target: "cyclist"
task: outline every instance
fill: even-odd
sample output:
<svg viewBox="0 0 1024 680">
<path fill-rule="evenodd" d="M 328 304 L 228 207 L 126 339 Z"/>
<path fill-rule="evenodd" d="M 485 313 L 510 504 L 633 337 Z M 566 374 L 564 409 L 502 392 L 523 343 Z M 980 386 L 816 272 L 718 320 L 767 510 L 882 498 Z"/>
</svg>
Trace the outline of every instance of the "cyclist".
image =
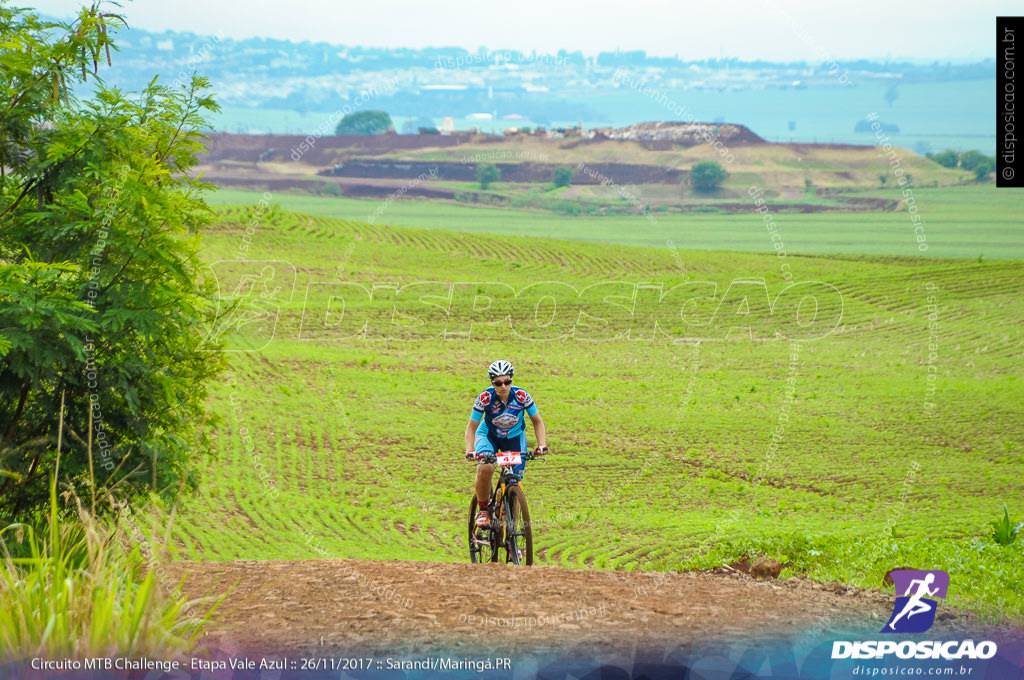
<svg viewBox="0 0 1024 680">
<path fill-rule="evenodd" d="M 530 395 L 524 390 L 511 384 L 515 369 L 509 361 L 499 360 L 489 365 L 488 372 L 492 385 L 476 398 L 465 433 L 466 455 L 467 459 L 479 459 L 487 454 L 502 451 L 524 452 L 528 450 L 525 429 L 525 414 L 530 416 L 538 442 L 536 452 L 547 453 L 545 426 Z M 479 510 L 475 524 L 480 527 L 489 527 L 487 508 L 494 465 L 489 463 L 478 463 L 475 485 Z M 525 465 L 525 461 L 514 468 L 517 474 L 522 475 Z"/>
</svg>

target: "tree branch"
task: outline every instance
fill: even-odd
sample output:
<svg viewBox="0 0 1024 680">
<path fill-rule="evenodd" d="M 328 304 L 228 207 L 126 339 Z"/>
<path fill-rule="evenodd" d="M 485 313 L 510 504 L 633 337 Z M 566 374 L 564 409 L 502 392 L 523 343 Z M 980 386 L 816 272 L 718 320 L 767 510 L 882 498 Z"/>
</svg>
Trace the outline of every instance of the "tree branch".
<svg viewBox="0 0 1024 680">
<path fill-rule="evenodd" d="M 18 404 L 13 417 L 2 440 L 0 440 L 0 450 L 5 449 L 8 442 L 13 434 L 16 426 L 22 415 L 24 406 L 30 389 L 29 383 L 23 383 Z"/>
<path fill-rule="evenodd" d="M 39 185 L 57 172 L 67 163 L 73 160 L 83 151 L 90 146 L 90 143 L 101 128 L 101 126 L 97 126 L 81 146 L 73 153 L 69 156 L 63 159 L 57 164 L 49 168 L 43 172 L 42 176 L 30 179 L 26 184 L 22 192 L 14 202 L 0 213 L 0 218 L 14 210 L 31 190 Z"/>
<path fill-rule="evenodd" d="M 132 253 L 127 259 L 118 272 L 114 275 L 109 283 L 99 291 L 98 296 L 106 293 L 114 284 L 120 276 L 134 259 L 134 255 Z M 146 236 L 144 231 L 136 247 L 140 248 Z"/>
</svg>

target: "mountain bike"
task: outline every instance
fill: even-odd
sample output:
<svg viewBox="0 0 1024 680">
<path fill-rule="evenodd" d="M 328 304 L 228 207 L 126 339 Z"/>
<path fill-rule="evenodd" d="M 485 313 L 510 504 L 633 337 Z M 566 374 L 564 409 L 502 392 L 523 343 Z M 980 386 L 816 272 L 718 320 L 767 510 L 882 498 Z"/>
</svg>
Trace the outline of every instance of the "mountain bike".
<svg viewBox="0 0 1024 680">
<path fill-rule="evenodd" d="M 468 542 L 471 562 L 478 563 L 486 561 L 498 562 L 500 555 L 504 555 L 504 564 L 533 565 L 532 529 L 525 494 L 520 484 L 521 478 L 512 468 L 524 460 L 530 461 L 544 454 L 527 451 L 490 453 L 478 460 L 500 466 L 498 480 L 492 489 L 487 509 L 490 521 L 488 527 L 477 527 L 475 523 L 479 502 L 474 491 L 469 509 Z"/>
</svg>

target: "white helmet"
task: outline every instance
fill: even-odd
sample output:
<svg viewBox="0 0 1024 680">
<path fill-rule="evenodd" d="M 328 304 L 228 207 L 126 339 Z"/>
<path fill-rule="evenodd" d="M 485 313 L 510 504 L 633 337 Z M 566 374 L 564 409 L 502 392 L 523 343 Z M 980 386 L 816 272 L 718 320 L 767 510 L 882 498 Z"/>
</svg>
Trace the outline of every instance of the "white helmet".
<svg viewBox="0 0 1024 680">
<path fill-rule="evenodd" d="M 488 374 L 491 379 L 501 375 L 508 375 L 511 379 L 514 375 L 514 368 L 511 363 L 505 360 L 497 360 L 490 365 L 488 369 Z"/>
</svg>

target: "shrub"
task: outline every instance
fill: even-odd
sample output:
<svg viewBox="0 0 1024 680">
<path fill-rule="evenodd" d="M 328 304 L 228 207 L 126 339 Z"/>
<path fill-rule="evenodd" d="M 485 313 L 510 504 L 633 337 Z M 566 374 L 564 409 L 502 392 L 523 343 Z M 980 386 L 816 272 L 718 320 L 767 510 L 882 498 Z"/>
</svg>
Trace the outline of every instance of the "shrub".
<svg viewBox="0 0 1024 680">
<path fill-rule="evenodd" d="M 499 181 L 500 177 L 500 170 L 495 164 L 480 164 L 476 169 L 476 178 L 480 185 L 481 189 L 487 189 L 491 183 Z"/>
<path fill-rule="evenodd" d="M 555 187 L 566 187 L 570 185 L 575 171 L 570 167 L 564 166 L 556 167 L 553 173 L 553 182 Z"/>
<path fill-rule="evenodd" d="M 956 151 L 950 149 L 939 152 L 926 154 L 926 157 L 947 168 L 956 168 L 959 161 L 959 156 Z"/>
<path fill-rule="evenodd" d="M 555 212 L 559 214 L 575 216 L 581 214 L 581 207 L 577 203 L 570 201 L 564 200 L 555 202 L 554 207 Z"/>
<path fill-rule="evenodd" d="M 216 602 L 201 618 L 192 608 L 200 603 L 162 593 L 150 548 L 146 556 L 135 539 L 141 532 L 125 514 L 101 521 L 76 502 L 76 510 L 63 516 L 58 511 L 56 485 L 51 477 L 48 511 L 42 523 L 42 535 L 26 524 L 13 524 L 0 531 L 0 619 L 0 646 L 12 653 L 33 656 L 175 655 L 192 652 L 202 634 L 201 626 L 220 602 Z"/>
<path fill-rule="evenodd" d="M 970 150 L 960 154 L 960 167 L 968 171 L 973 171 L 982 164 L 990 161 L 989 157 L 976 150 Z"/>
<path fill-rule="evenodd" d="M 83 7 L 75 23 L 54 22 L 0 2 L 0 38 L 4 75 L 0 127 L 0 352 L 0 528 L 47 504 L 47 482 L 54 469 L 53 445 L 63 431 L 68 483 L 82 492 L 91 430 L 99 453 L 94 472 L 99 484 L 141 493 L 153 485 L 171 495 L 197 485 L 195 461 L 210 448 L 211 433 L 205 427 L 208 386 L 226 364 L 223 353 L 196 349 L 216 349 L 219 341 L 208 335 L 220 302 L 215 282 L 202 272 L 200 235 L 215 216 L 202 197 L 209 185 L 193 169 L 203 151 L 204 116 L 219 109 L 208 93 L 209 80 L 196 76 L 164 86 L 155 78 L 140 92 L 129 95 L 100 81 L 96 56 L 108 53 L 120 16 Z M 68 405 L 60 423 L 55 415 Z"/>
<path fill-rule="evenodd" d="M 335 135 L 375 135 L 384 133 L 394 129 L 391 118 L 386 112 L 377 110 L 364 110 L 345 115 L 336 128 Z"/>
<path fill-rule="evenodd" d="M 727 173 L 723 167 L 718 163 L 713 161 L 703 161 L 695 164 L 690 171 L 690 175 L 694 188 L 699 191 L 710 192 L 718 188 L 722 182 L 726 179 Z"/>
</svg>

